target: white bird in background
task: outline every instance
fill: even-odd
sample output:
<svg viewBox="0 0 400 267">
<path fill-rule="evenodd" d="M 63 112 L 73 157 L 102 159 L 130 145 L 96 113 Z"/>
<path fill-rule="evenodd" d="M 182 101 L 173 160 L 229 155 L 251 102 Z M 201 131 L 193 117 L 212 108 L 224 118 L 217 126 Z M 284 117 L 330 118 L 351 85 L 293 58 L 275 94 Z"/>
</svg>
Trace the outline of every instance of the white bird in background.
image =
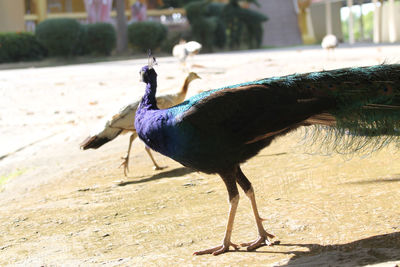
<svg viewBox="0 0 400 267">
<path fill-rule="evenodd" d="M 134 124 L 136 111 L 140 103 L 141 99 L 126 105 L 119 109 L 119 111 L 111 114 L 107 120 L 103 121 L 95 131 L 80 144 L 81 149 L 85 150 L 90 148 L 95 149 L 99 148 L 104 144 L 114 139 L 119 135 L 131 132 L 128 149 L 126 156 L 122 158 L 123 160 L 121 166 L 124 166 L 124 174 L 127 175 L 131 146 L 134 139 L 138 136 Z M 176 93 L 172 94 L 161 95 L 157 97 L 157 106 L 161 109 L 165 109 L 181 103 L 185 99 L 190 82 L 196 79 L 201 78 L 196 73 L 190 72 L 186 78 L 180 91 Z M 149 148 L 146 146 L 146 151 L 153 163 L 156 170 L 162 169 L 156 162 L 153 157 Z"/>
<path fill-rule="evenodd" d="M 336 36 L 332 34 L 327 34 L 323 39 L 321 44 L 322 48 L 326 50 L 328 54 L 328 59 L 329 57 L 330 50 L 333 54 L 334 49 L 338 46 L 339 42 Z"/>
<path fill-rule="evenodd" d="M 186 66 L 186 60 L 189 56 L 193 56 L 199 53 L 202 47 L 203 46 L 199 43 L 195 41 L 191 41 L 187 42 L 185 40 L 181 40 L 179 44 L 175 45 L 172 52 L 173 56 L 177 58 L 185 68 Z"/>
</svg>

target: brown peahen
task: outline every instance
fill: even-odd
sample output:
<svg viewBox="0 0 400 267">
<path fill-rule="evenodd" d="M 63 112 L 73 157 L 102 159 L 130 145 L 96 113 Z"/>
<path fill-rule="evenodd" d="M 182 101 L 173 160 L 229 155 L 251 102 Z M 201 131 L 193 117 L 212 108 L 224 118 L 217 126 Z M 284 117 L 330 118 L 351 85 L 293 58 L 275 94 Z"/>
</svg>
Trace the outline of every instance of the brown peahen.
<svg viewBox="0 0 400 267">
<path fill-rule="evenodd" d="M 238 245 L 231 242 L 231 235 L 239 198 L 237 183 L 243 189 L 251 202 L 258 230 L 258 238 L 254 241 L 241 244 L 249 250 L 253 250 L 265 244 L 271 244 L 269 239 L 275 237 L 265 230 L 258 212 L 254 193 L 251 183 L 241 170 L 240 164 L 254 156 L 262 149 L 270 144 L 277 137 L 282 136 L 301 126 L 322 125 L 332 130 L 335 140 L 350 136 L 354 141 L 360 138 L 367 141 L 384 135 L 383 142 L 399 140 L 400 130 L 400 65 L 382 65 L 367 67 L 349 68 L 269 78 L 225 87 L 204 92 L 190 98 L 179 105 L 163 110 L 158 109 L 156 102 L 157 75 L 151 64 L 141 69 L 143 80 L 146 84 L 146 90 L 136 115 L 135 124 L 139 137 L 151 148 L 189 167 L 202 172 L 219 174 L 226 186 L 229 195 L 230 207 L 225 235 L 221 245 L 210 249 L 196 252 L 195 254 L 212 254 L 217 255 L 228 251 L 230 246 L 237 249 Z"/>
</svg>

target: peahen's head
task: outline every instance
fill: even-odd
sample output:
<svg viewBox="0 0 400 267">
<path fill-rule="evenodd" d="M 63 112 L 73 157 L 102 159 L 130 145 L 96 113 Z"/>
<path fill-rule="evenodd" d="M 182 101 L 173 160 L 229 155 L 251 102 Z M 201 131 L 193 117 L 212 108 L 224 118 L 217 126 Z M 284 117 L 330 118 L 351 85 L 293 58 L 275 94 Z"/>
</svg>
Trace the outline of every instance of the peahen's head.
<svg viewBox="0 0 400 267">
<path fill-rule="evenodd" d="M 188 81 L 190 82 L 196 79 L 201 79 L 200 75 L 199 77 L 198 74 L 194 72 L 190 72 L 187 77 Z"/>
</svg>

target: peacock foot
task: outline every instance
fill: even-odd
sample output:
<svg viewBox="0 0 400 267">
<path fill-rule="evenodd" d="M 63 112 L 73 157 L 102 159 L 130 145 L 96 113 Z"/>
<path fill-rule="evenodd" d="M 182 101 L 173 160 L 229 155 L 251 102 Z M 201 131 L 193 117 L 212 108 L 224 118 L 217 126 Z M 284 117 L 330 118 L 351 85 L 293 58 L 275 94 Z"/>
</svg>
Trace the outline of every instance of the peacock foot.
<svg viewBox="0 0 400 267">
<path fill-rule="evenodd" d="M 227 243 L 229 244 L 223 244 L 219 246 L 212 248 L 200 251 L 194 252 L 193 256 L 194 255 L 197 255 L 212 254 L 215 256 L 229 251 L 229 247 L 231 246 L 236 250 L 240 249 L 239 248 L 239 246 L 231 242 Z"/>
<path fill-rule="evenodd" d="M 266 232 L 263 234 L 259 235 L 259 237 L 255 240 L 251 242 L 245 243 L 240 244 L 241 247 L 247 247 L 247 251 L 251 251 L 256 249 L 262 246 L 270 246 L 275 245 L 268 239 L 272 238 L 271 239 L 275 237 L 275 236 Z"/>
<path fill-rule="evenodd" d="M 120 167 L 124 167 L 124 175 L 127 176 L 127 172 L 129 172 L 129 166 L 128 168 L 129 161 L 129 157 L 121 157 L 121 158 L 123 161 L 120 166 Z"/>
</svg>

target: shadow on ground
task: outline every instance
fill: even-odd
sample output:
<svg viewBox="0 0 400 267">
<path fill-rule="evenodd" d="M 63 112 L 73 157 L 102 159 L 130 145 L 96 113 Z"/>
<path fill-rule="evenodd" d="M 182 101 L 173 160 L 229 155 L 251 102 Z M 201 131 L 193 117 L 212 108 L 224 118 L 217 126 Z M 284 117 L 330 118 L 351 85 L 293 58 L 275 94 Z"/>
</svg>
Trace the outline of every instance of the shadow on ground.
<svg viewBox="0 0 400 267">
<path fill-rule="evenodd" d="M 393 183 L 400 182 L 400 175 L 399 177 L 387 178 L 381 178 L 369 180 L 363 180 L 352 182 L 347 182 L 346 184 L 360 185 L 365 184 L 383 183 Z"/>
<path fill-rule="evenodd" d="M 186 175 L 191 173 L 195 171 L 194 170 L 189 168 L 183 167 L 182 167 L 170 170 L 161 172 L 156 174 L 149 177 L 138 180 L 125 181 L 118 183 L 118 186 L 124 186 L 134 184 L 138 184 L 148 182 L 165 178 L 178 177 Z"/>
<path fill-rule="evenodd" d="M 356 266 L 381 263 L 400 260 L 400 232 L 396 232 L 392 233 L 374 236 L 344 244 L 325 245 L 327 246 L 316 244 L 286 244 L 282 243 L 277 246 L 294 246 L 305 247 L 309 249 L 309 251 L 290 251 L 288 252 L 294 255 L 285 266 L 315 266 L 320 264 L 334 266 Z"/>
</svg>

